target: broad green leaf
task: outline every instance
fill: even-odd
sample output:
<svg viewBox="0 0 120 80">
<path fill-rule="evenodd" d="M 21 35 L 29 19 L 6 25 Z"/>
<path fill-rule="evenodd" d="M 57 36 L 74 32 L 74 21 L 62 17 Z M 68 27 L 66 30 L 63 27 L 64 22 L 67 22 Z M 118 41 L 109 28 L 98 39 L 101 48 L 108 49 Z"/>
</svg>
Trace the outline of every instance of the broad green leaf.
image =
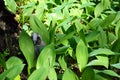
<svg viewBox="0 0 120 80">
<path fill-rule="evenodd" d="M 42 67 L 49 68 L 49 67 L 53 67 L 55 63 L 55 58 L 56 56 L 54 48 L 54 44 L 51 44 L 47 46 L 43 49 L 38 57 L 37 63 L 36 66 L 37 70 L 38 69 Z"/>
<path fill-rule="evenodd" d="M 8 69 L 16 65 L 18 65 L 22 64 L 22 62 L 19 58 L 15 57 L 10 57 L 6 62 L 7 69 Z"/>
<path fill-rule="evenodd" d="M 112 14 L 105 18 L 101 24 L 101 27 L 105 28 L 103 27 L 108 27 L 108 25 L 110 25 L 116 17 L 117 14 L 115 13 L 116 14 Z"/>
<path fill-rule="evenodd" d="M 99 49 L 92 51 L 89 55 L 89 57 L 100 55 L 112 55 L 116 54 L 109 49 L 103 48 L 99 48 Z"/>
<path fill-rule="evenodd" d="M 104 70 L 102 71 L 98 71 L 98 75 L 100 73 L 105 74 L 111 76 L 120 78 L 120 75 L 119 75 L 113 71 L 111 70 Z"/>
<path fill-rule="evenodd" d="M 42 1 L 39 3 L 40 4 L 36 6 L 35 15 L 41 19 L 42 19 L 42 17 L 44 14 L 45 9 L 47 5 L 46 5 L 44 1 Z"/>
<path fill-rule="evenodd" d="M 99 32 L 98 31 L 95 31 L 91 32 L 85 37 L 87 42 L 89 42 L 93 41 L 97 39 L 99 35 Z"/>
<path fill-rule="evenodd" d="M 110 32 L 108 32 L 108 37 L 110 45 L 111 44 L 113 44 L 116 39 L 117 41 L 117 38 L 114 33 Z"/>
<path fill-rule="evenodd" d="M 13 79 L 15 80 L 21 80 L 20 75 L 18 75 L 18 76 Z"/>
<path fill-rule="evenodd" d="M 82 3 L 81 8 L 84 8 L 92 6 L 96 4 L 92 2 L 87 2 L 83 4 Z"/>
<path fill-rule="evenodd" d="M 57 45 L 59 45 L 64 41 L 68 39 L 72 38 L 75 32 L 76 31 L 74 31 L 70 33 L 61 38 L 56 44 Z"/>
<path fill-rule="evenodd" d="M 82 4 L 88 3 L 90 1 L 88 0 L 81 0 Z"/>
<path fill-rule="evenodd" d="M 93 18 L 88 24 L 88 25 L 91 29 L 96 30 L 98 27 L 98 25 L 99 27 L 102 21 L 101 19 L 97 18 Z"/>
<path fill-rule="evenodd" d="M 88 60 L 88 51 L 87 47 L 83 41 L 81 39 L 77 45 L 76 50 L 76 55 L 78 66 L 81 72 L 83 71 L 87 64 Z"/>
<path fill-rule="evenodd" d="M 120 38 L 118 38 L 118 39 L 114 41 L 113 45 L 111 47 L 113 48 L 110 50 L 117 52 L 119 52 L 120 48 Z"/>
<path fill-rule="evenodd" d="M 82 80 L 94 80 L 95 76 L 95 74 L 92 68 L 91 67 L 87 67 L 83 72 L 81 78 L 82 76 Z"/>
<path fill-rule="evenodd" d="M 5 2 L 6 7 L 7 5 L 8 10 L 9 10 L 13 13 L 15 14 L 16 12 L 17 5 L 15 1 L 16 0 L 4 0 Z"/>
<path fill-rule="evenodd" d="M 79 80 L 77 76 L 72 70 L 68 69 L 64 72 L 62 79 L 63 80 Z"/>
<path fill-rule="evenodd" d="M 24 64 L 19 64 L 21 65 L 16 65 L 3 72 L 4 73 L 0 74 L 0 80 L 5 80 L 5 78 L 7 78 L 11 80 L 15 80 L 13 79 L 16 78 L 22 71 L 24 67 Z"/>
<path fill-rule="evenodd" d="M 68 18 L 59 24 L 56 29 L 62 26 L 63 26 L 64 26 L 64 28 L 66 31 L 69 27 L 66 28 L 65 26 L 63 25 L 65 25 L 71 22 L 74 17 L 70 17 Z"/>
<path fill-rule="evenodd" d="M 94 14 L 96 18 L 102 14 L 100 13 L 104 10 L 103 5 L 104 4 L 100 3 L 98 4 L 97 4 L 96 8 L 95 6 Z"/>
<path fill-rule="evenodd" d="M 83 10 L 84 9 L 75 8 L 71 8 L 70 11 L 70 16 L 72 16 L 81 17 Z"/>
<path fill-rule="evenodd" d="M 34 15 L 31 15 L 30 18 L 29 23 L 30 21 L 30 26 L 34 32 L 39 33 L 43 41 L 47 44 L 49 44 L 50 38 L 49 33 L 46 28 L 44 24 Z"/>
<path fill-rule="evenodd" d="M 120 19 L 117 23 L 116 27 L 115 28 L 115 33 L 118 39 L 119 37 L 120 39 Z"/>
<path fill-rule="evenodd" d="M 110 65 L 116 68 L 120 69 L 120 63 L 118 63 Z"/>
<path fill-rule="evenodd" d="M 120 17 L 120 11 L 117 11 L 117 14 L 115 20 L 113 22 L 114 24 L 118 22 Z M 114 13 L 116 13 L 115 11 Z"/>
<path fill-rule="evenodd" d="M 100 34 L 98 38 L 99 47 L 103 48 L 107 46 L 107 36 L 106 31 L 104 31 L 102 27 L 100 27 L 99 26 L 98 31 L 100 31 Z"/>
<path fill-rule="evenodd" d="M 23 15 L 26 16 L 30 16 L 35 8 L 35 2 L 31 2 L 29 3 L 22 8 L 24 8 L 23 11 Z"/>
<path fill-rule="evenodd" d="M 111 6 L 110 0 L 101 0 L 102 5 L 103 3 L 103 8 L 105 9 L 109 9 Z"/>
<path fill-rule="evenodd" d="M 57 80 L 57 75 L 53 66 L 51 69 L 50 67 L 50 71 L 48 75 L 49 80 Z"/>
<path fill-rule="evenodd" d="M 62 8 L 66 5 L 63 3 L 62 5 L 54 9 L 54 12 L 57 16 L 57 20 L 62 20 L 64 18 L 62 13 L 61 8 Z"/>
<path fill-rule="evenodd" d="M 58 60 L 60 65 L 61 66 L 63 70 L 67 69 L 67 62 L 65 60 L 65 56 L 60 56 Z"/>
<path fill-rule="evenodd" d="M 83 30 L 83 27 L 79 20 L 75 20 L 75 26 L 77 30 L 78 33 L 82 28 Z"/>
<path fill-rule="evenodd" d="M 55 50 L 56 54 L 61 54 L 65 52 L 66 52 L 66 50 L 71 46 L 69 45 L 61 47 L 60 47 Z"/>
<path fill-rule="evenodd" d="M 28 78 L 28 80 L 46 80 L 48 73 L 49 69 L 48 71 L 48 68 L 42 67 L 40 68 L 35 70 Z"/>
<path fill-rule="evenodd" d="M 27 61 L 27 62 L 29 69 L 30 69 L 35 66 L 34 55 L 34 46 L 32 41 L 29 35 L 24 31 L 22 31 L 19 38 L 19 45 L 22 52 L 24 56 Z"/>
<path fill-rule="evenodd" d="M 69 10 L 68 6 L 66 6 L 63 10 L 63 14 L 65 18 L 69 18 L 70 17 Z"/>
<path fill-rule="evenodd" d="M 109 62 L 108 57 L 106 56 L 97 56 L 96 55 L 97 59 L 93 60 L 86 65 L 89 66 L 106 66 L 104 67 L 108 68 Z"/>
<path fill-rule="evenodd" d="M 100 76 L 102 75 L 96 74 L 95 75 L 95 80 L 109 80 L 107 78 Z"/>
</svg>

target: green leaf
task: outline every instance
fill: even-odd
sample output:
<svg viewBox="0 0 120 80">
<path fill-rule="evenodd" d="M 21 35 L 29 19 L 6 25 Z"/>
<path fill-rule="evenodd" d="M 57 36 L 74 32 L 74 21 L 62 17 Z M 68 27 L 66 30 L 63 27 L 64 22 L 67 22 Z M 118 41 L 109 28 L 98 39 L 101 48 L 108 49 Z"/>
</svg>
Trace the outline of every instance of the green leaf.
<svg viewBox="0 0 120 80">
<path fill-rule="evenodd" d="M 27 61 L 27 62 L 29 69 L 30 69 L 35 66 L 34 55 L 34 46 L 32 41 L 29 35 L 24 31 L 22 31 L 19 38 L 19 45 L 22 52 L 24 56 Z"/>
<path fill-rule="evenodd" d="M 8 10 L 9 10 L 13 13 L 15 14 L 16 12 L 17 5 L 15 1 L 16 0 L 4 0 L 5 2 L 6 7 L 7 5 Z"/>
<path fill-rule="evenodd" d="M 66 17 L 64 18 L 69 18 L 70 17 L 69 10 L 68 6 L 66 6 L 63 10 L 63 15 Z"/>
<path fill-rule="evenodd" d="M 21 80 L 20 75 L 19 75 L 17 76 L 16 76 L 14 80 Z"/>
<path fill-rule="evenodd" d="M 101 19 L 97 18 L 93 18 L 88 24 L 88 25 L 91 29 L 96 30 L 98 27 L 98 25 L 99 27 L 102 21 Z"/>
<path fill-rule="evenodd" d="M 19 58 L 15 57 L 10 57 L 6 62 L 7 69 L 8 69 L 16 65 L 19 65 L 23 63 Z"/>
<path fill-rule="evenodd" d="M 101 74 L 99 73 L 105 74 L 111 76 L 120 78 L 120 75 L 119 75 L 113 71 L 111 70 L 104 70 L 102 71 L 98 71 L 97 75 L 98 74 Z"/>
<path fill-rule="evenodd" d="M 79 80 L 77 76 L 72 70 L 68 69 L 64 72 L 62 79 L 63 80 Z"/>
<path fill-rule="evenodd" d="M 70 46 L 71 45 L 67 45 L 67 46 L 60 47 L 55 50 L 56 54 L 60 54 L 65 53 Z"/>
<path fill-rule="evenodd" d="M 63 70 L 67 69 L 67 64 L 65 60 L 65 56 L 60 56 L 58 60 L 60 65 L 61 66 Z"/>
<path fill-rule="evenodd" d="M 42 67 L 38 69 L 37 69 L 29 76 L 28 80 L 46 80 L 48 73 L 48 68 Z"/>
<path fill-rule="evenodd" d="M 30 21 L 30 26 L 34 32 L 39 33 L 43 41 L 47 44 L 49 44 L 50 38 L 49 33 L 46 28 L 44 24 L 34 15 L 31 15 L 30 18 L 29 23 Z"/>
<path fill-rule="evenodd" d="M 35 8 L 35 2 L 32 2 L 28 3 L 28 4 L 24 6 L 23 13 L 24 16 L 30 16 Z"/>
<path fill-rule="evenodd" d="M 24 64 L 19 64 L 21 65 L 16 65 L 3 72 L 4 73 L 0 74 L 0 80 L 5 80 L 5 78 L 8 78 L 10 80 L 14 80 L 14 78 L 18 76 L 20 74 L 24 67 Z"/>
<path fill-rule="evenodd" d="M 112 49 L 110 50 L 117 52 L 119 52 L 120 48 L 120 38 L 117 38 L 119 39 L 115 40 L 112 46 Z"/>
<path fill-rule="evenodd" d="M 117 41 L 117 38 L 114 33 L 110 32 L 108 32 L 108 37 L 110 45 L 111 44 L 113 44 L 116 39 Z"/>
<path fill-rule="evenodd" d="M 50 67 L 50 71 L 48 75 L 49 80 L 57 80 L 57 75 L 53 66 L 51 69 Z"/>
<path fill-rule="evenodd" d="M 96 4 L 92 2 L 87 2 L 83 4 L 82 3 L 81 8 L 82 8 L 91 7 L 89 6 L 94 6 Z"/>
<path fill-rule="evenodd" d="M 71 22 L 74 17 L 69 17 L 69 18 L 65 20 L 58 25 L 56 29 L 67 24 Z M 69 29 L 67 27 L 67 29 L 64 27 L 65 30 Z"/>
<path fill-rule="evenodd" d="M 38 69 L 42 67 L 49 68 L 49 67 L 53 67 L 55 63 L 56 54 L 55 53 L 54 44 L 51 44 L 47 46 L 43 49 L 38 57 L 37 63 L 36 66 L 37 70 Z"/>
<path fill-rule="evenodd" d="M 92 68 L 91 67 L 87 67 L 83 72 L 81 78 L 82 76 L 82 80 L 94 80 L 95 76 L 95 74 Z"/>
<path fill-rule="evenodd" d="M 79 20 L 75 20 L 75 26 L 77 30 L 78 33 L 82 28 L 83 30 L 83 27 Z"/>
<path fill-rule="evenodd" d="M 112 14 L 105 18 L 101 24 L 101 27 L 105 28 L 103 27 L 108 27 L 108 25 L 110 25 L 116 17 L 117 14 L 115 13 L 116 14 Z"/>
<path fill-rule="evenodd" d="M 108 68 L 109 62 L 108 57 L 106 56 L 97 56 L 96 55 L 97 59 L 91 61 L 86 65 L 89 66 L 106 66 L 104 67 Z"/>
<path fill-rule="evenodd" d="M 119 37 L 120 39 L 120 19 L 117 23 L 116 27 L 115 28 L 115 33 L 118 39 Z"/>
<path fill-rule="evenodd" d="M 100 31 L 100 34 L 98 39 L 99 45 L 102 49 L 103 48 L 107 46 L 107 35 L 106 30 L 105 32 L 101 26 L 100 28 L 99 26 L 98 31 Z"/>
<path fill-rule="evenodd" d="M 57 45 L 59 45 L 64 41 L 68 39 L 72 38 L 75 32 L 74 30 L 73 32 L 71 32 L 60 39 L 56 44 Z"/>
<path fill-rule="evenodd" d="M 87 64 L 88 60 L 88 51 L 87 47 L 83 41 L 81 40 L 80 40 L 76 48 L 76 56 L 78 65 L 81 72 L 83 71 Z"/>
<path fill-rule="evenodd" d="M 101 0 L 102 5 L 103 3 L 103 8 L 105 9 L 109 9 L 111 6 L 111 1 L 109 0 Z"/>
<path fill-rule="evenodd" d="M 85 37 L 87 42 L 89 42 L 93 41 L 97 39 L 99 35 L 99 32 L 98 31 L 95 31 L 91 32 Z"/>
<path fill-rule="evenodd" d="M 95 80 L 108 80 L 108 79 L 101 76 L 99 74 L 95 74 Z"/>
<path fill-rule="evenodd" d="M 103 5 L 104 4 L 100 3 L 95 7 L 94 13 L 96 18 L 97 17 L 100 16 L 102 11 L 104 10 Z"/>
<path fill-rule="evenodd" d="M 120 63 L 118 63 L 110 65 L 116 68 L 120 69 Z"/>
<path fill-rule="evenodd" d="M 92 51 L 89 55 L 89 57 L 100 55 L 114 55 L 116 54 L 109 49 L 103 48 L 99 48 L 99 49 Z"/>
</svg>

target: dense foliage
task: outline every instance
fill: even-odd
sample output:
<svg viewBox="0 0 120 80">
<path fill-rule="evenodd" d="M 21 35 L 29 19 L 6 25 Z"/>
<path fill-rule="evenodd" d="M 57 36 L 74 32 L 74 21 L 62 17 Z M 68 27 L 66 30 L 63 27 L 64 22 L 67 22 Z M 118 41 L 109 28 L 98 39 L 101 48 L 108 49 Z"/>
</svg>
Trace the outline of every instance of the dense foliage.
<svg viewBox="0 0 120 80">
<path fill-rule="evenodd" d="M 25 76 L 29 80 L 119 80 L 120 78 L 120 57 L 119 59 L 120 53 L 120 1 L 118 0 L 23 0 L 4 0 L 7 8 L 9 10 L 13 13 L 16 14 L 16 18 L 22 30 L 19 39 L 19 45 L 21 52 L 17 52 L 25 57 L 11 57 L 7 60 L 4 60 L 5 56 L 3 55 L 0 56 L 0 65 L 4 68 L 4 72 L 0 74 L 0 80 L 10 79 L 11 80 L 21 80 Z M 46 45 L 40 52 L 38 57 L 35 59 L 34 46 L 35 46 L 30 36 L 32 32 L 38 33 Z"/>
</svg>

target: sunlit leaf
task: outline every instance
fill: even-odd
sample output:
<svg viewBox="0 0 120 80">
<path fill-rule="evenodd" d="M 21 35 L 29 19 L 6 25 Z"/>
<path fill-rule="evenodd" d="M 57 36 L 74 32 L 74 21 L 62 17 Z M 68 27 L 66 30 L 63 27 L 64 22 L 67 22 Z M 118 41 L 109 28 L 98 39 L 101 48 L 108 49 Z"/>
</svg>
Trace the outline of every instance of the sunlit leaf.
<svg viewBox="0 0 120 80">
<path fill-rule="evenodd" d="M 88 24 L 88 25 L 91 29 L 96 30 L 98 27 L 98 25 L 99 27 L 102 21 L 101 19 L 97 18 L 93 18 Z"/>
<path fill-rule="evenodd" d="M 7 69 L 8 69 L 16 65 L 18 65 L 22 64 L 22 61 L 18 58 L 16 57 L 13 57 L 9 58 L 6 62 Z"/>
<path fill-rule="evenodd" d="M 120 19 L 117 23 L 116 27 L 115 28 L 115 33 L 118 39 L 119 37 L 120 39 Z"/>
<path fill-rule="evenodd" d="M 67 69 L 67 62 L 65 60 L 65 56 L 60 56 L 58 60 L 60 65 L 61 66 L 63 70 Z"/>
<path fill-rule="evenodd" d="M 40 68 L 35 70 L 28 78 L 28 80 L 46 80 L 48 73 L 48 68 L 42 67 Z"/>
<path fill-rule="evenodd" d="M 22 31 L 20 36 L 19 39 L 19 45 L 22 52 L 24 56 L 27 61 L 28 67 L 31 68 L 35 66 L 34 55 L 34 46 L 32 41 L 29 35 L 24 31 Z"/>
<path fill-rule="evenodd" d="M 110 65 L 116 68 L 120 69 L 120 63 L 118 63 Z"/>
<path fill-rule="evenodd" d="M 38 69 L 42 67 L 49 68 L 49 67 L 53 67 L 55 63 L 56 54 L 55 53 L 54 46 L 55 45 L 51 44 L 47 46 L 43 49 L 38 57 L 37 63 L 36 66 L 37 70 Z"/>
<path fill-rule="evenodd" d="M 104 48 L 99 48 L 99 49 L 92 51 L 89 55 L 89 57 L 100 55 L 114 55 L 115 53 L 108 49 Z"/>
<path fill-rule="evenodd" d="M 89 66 L 106 66 L 104 67 L 108 68 L 109 62 L 108 57 L 106 56 L 97 56 L 96 55 L 97 59 L 91 61 L 86 65 Z"/>
<path fill-rule="evenodd" d="M 7 5 L 8 10 L 9 10 L 13 13 L 15 14 L 16 12 L 17 5 L 15 1 L 16 0 L 4 0 L 5 2 L 6 7 Z"/>
<path fill-rule="evenodd" d="M 50 71 L 48 75 L 49 80 L 57 80 L 57 75 L 54 68 L 50 68 Z"/>
<path fill-rule="evenodd" d="M 3 72 L 4 73 L 0 74 L 0 80 L 5 80 L 5 78 L 7 78 L 13 80 L 14 80 L 14 78 L 18 76 L 21 72 L 23 70 L 24 64 L 19 64 L 21 65 L 16 65 Z"/>
<path fill-rule="evenodd" d="M 100 73 L 105 74 L 111 76 L 120 78 L 120 75 L 119 75 L 113 71 L 111 70 L 104 70 L 102 71 L 98 71 L 99 75 Z"/>
<path fill-rule="evenodd" d="M 102 3 L 98 3 L 100 4 L 96 4 L 98 5 L 96 6 L 94 11 L 95 17 L 101 16 L 100 15 L 103 10 L 104 10 L 103 5 Z"/>
<path fill-rule="evenodd" d="M 64 72 L 62 79 L 63 80 L 79 80 L 77 76 L 72 70 L 68 69 Z"/>
<path fill-rule="evenodd" d="M 28 4 L 24 6 L 23 13 L 24 16 L 30 16 L 35 8 L 35 2 L 32 2 L 28 3 Z"/>
<path fill-rule="evenodd" d="M 87 64 L 88 60 L 88 51 L 87 47 L 83 41 L 81 40 L 80 40 L 76 48 L 76 56 L 78 65 L 81 72 L 83 71 Z"/>
<path fill-rule="evenodd" d="M 61 38 L 56 44 L 57 45 L 59 45 L 64 41 L 73 37 L 73 34 L 76 32 L 74 31 L 70 33 Z"/>
</svg>

